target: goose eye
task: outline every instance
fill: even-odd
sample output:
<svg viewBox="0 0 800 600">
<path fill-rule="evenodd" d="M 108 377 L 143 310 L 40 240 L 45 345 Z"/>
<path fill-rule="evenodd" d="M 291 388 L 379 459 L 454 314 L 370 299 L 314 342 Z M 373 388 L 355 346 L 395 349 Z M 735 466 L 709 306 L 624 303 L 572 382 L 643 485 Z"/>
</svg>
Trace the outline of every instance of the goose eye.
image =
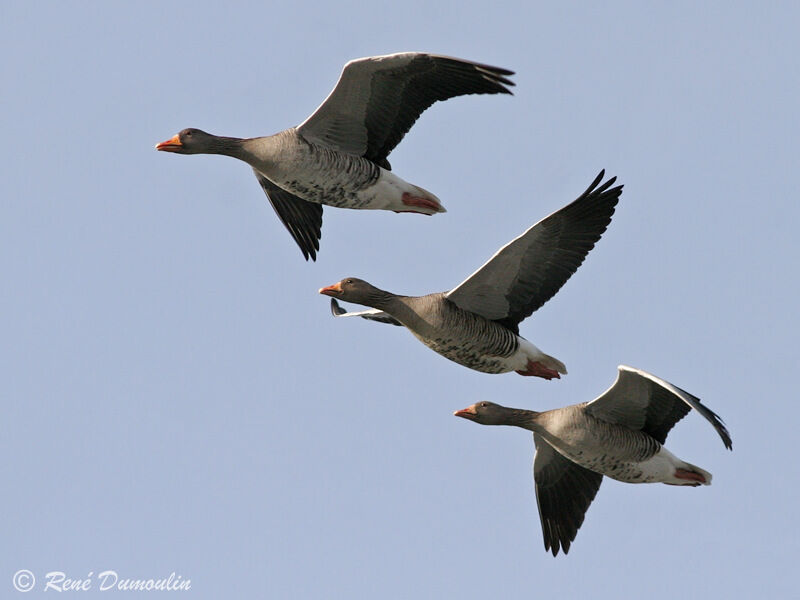
<svg viewBox="0 0 800 600">
<path fill-rule="evenodd" d="M 482 402 L 480 405 L 480 407 L 485 408 L 489 407 L 487 406 L 489 405 L 485 402 Z"/>
</svg>

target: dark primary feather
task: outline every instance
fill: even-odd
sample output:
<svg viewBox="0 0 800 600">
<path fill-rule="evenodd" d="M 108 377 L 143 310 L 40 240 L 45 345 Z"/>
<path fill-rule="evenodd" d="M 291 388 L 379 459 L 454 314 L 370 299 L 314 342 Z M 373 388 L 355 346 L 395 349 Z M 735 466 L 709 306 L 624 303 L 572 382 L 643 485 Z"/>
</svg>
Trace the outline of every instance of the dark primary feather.
<svg viewBox="0 0 800 600">
<path fill-rule="evenodd" d="M 663 445 L 669 432 L 691 409 L 690 405 L 682 401 L 677 401 L 673 394 L 661 387 L 654 386 L 651 390 L 651 400 L 646 409 L 645 422 L 641 430 L 655 439 Z"/>
<path fill-rule="evenodd" d="M 726 448 L 732 449 L 732 441 L 730 435 L 721 418 L 713 411 L 707 407 L 696 397 L 680 388 L 674 387 L 694 401 L 694 406 L 691 406 L 662 387 L 652 384 L 652 400 L 648 406 L 645 424 L 642 430 L 650 435 L 663 444 L 670 430 L 678 422 L 693 408 L 711 423 L 722 439 Z"/>
<path fill-rule="evenodd" d="M 603 476 L 587 469 L 562 456 L 540 436 L 533 434 L 537 452 L 534 461 L 534 478 L 537 502 L 544 540 L 545 549 L 550 550 L 555 557 L 561 547 L 566 555 L 584 519 L 585 514 L 599 489 Z"/>
<path fill-rule="evenodd" d="M 600 186 L 605 171 L 601 171 L 586 191 L 575 201 L 540 221 L 496 252 L 487 262 L 454 289 L 447 293 L 447 297 L 461 308 L 495 321 L 518 334 L 518 324 L 548 301 L 567 281 L 582 263 L 588 253 L 603 234 L 611 220 L 623 186 L 611 187 L 616 180 L 614 176 Z"/>
<path fill-rule="evenodd" d="M 509 297 L 510 309 L 508 317 L 498 322 L 518 333 L 520 323 L 552 298 L 576 271 L 595 244 L 601 237 L 610 222 L 622 190 L 622 185 L 611 188 L 617 177 L 613 177 L 598 187 L 604 175 L 602 170 L 586 191 L 576 200 L 539 223 L 542 232 L 535 249 L 523 259 L 518 278 Z"/>
<path fill-rule="evenodd" d="M 663 445 L 670 430 L 679 421 L 693 408 L 711 423 L 723 441 L 726 448 L 732 449 L 732 441 L 730 435 L 721 418 L 717 414 L 702 403 L 699 398 L 672 384 L 649 373 L 623 365 L 618 368 L 617 378 L 612 386 L 598 398 L 586 405 L 585 411 L 596 418 L 645 432 Z"/>
<path fill-rule="evenodd" d="M 254 170 L 256 176 L 276 213 L 300 248 L 306 260 L 311 259 L 316 261 L 316 252 L 319 248 L 319 241 L 321 237 L 322 215 L 323 210 L 322 205 L 304 200 L 277 186 L 258 172 Z"/>
<path fill-rule="evenodd" d="M 435 102 L 467 94 L 490 94 L 499 93 L 512 94 L 506 85 L 515 85 L 507 77 L 514 72 L 504 69 L 440 55 L 420 54 L 403 67 L 376 72 L 373 80 L 366 119 L 368 142 L 364 157 L 377 163 L 384 160 L 402 139 L 423 112 Z"/>
<path fill-rule="evenodd" d="M 351 61 L 346 64 L 335 87 L 326 99 L 308 119 L 297 127 L 299 135 L 316 143 L 329 146 L 344 152 L 362 156 L 386 169 L 390 168 L 387 157 L 425 110 L 435 102 L 466 94 L 480 94 L 511 93 L 507 86 L 515 85 L 506 76 L 514 73 L 508 70 L 450 57 L 421 53 L 408 52 L 381 56 L 367 57 Z"/>
</svg>

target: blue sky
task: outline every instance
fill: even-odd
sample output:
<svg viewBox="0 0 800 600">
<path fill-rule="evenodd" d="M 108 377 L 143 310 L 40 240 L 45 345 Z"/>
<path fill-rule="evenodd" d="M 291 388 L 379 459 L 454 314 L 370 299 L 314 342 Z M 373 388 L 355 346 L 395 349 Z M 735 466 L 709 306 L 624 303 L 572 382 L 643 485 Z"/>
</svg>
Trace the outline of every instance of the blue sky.
<svg viewBox="0 0 800 600">
<path fill-rule="evenodd" d="M 341 2 L 325 7 L 299 3 L 137 3 L 126 8 L 88 3 L 5 3 L 0 21 L 3 132 L 0 237 L 0 393 L 1 513 L 0 591 L 13 598 L 12 574 L 26 568 L 37 577 L 36 597 L 49 570 L 79 579 L 111 569 L 128 578 L 188 577 L 195 598 L 428 598 L 635 597 L 786 597 L 796 592 L 798 468 L 795 461 L 797 364 L 799 87 L 798 11 L 793 4 L 676 3 L 652 8 L 635 3 L 462 3 L 458 7 L 410 1 L 401 4 Z M 232 137 L 265 135 L 302 122 L 326 96 L 349 58 L 422 49 L 515 69 L 515 97 L 460 97 L 427 110 L 390 158 L 396 174 L 437 194 L 449 211 L 434 217 L 326 209 L 319 261 L 305 264 L 246 165 L 217 156 L 183 157 L 156 153 L 152 145 L 189 126 Z M 397 293 L 418 294 L 452 288 L 510 239 L 577 196 L 603 167 L 626 185 L 612 225 L 581 268 L 556 297 L 521 325 L 521 334 L 566 363 L 570 374 L 559 381 L 475 373 L 437 356 L 400 328 L 333 318 L 317 288 L 354 275 Z M 711 487 L 632 486 L 605 479 L 569 554 L 553 559 L 543 548 L 531 476 L 532 440 L 523 430 L 479 427 L 451 416 L 453 411 L 483 399 L 539 411 L 593 398 L 610 386 L 620 362 L 648 370 L 697 395 L 726 420 L 735 444 L 731 454 L 698 414 L 687 415 L 666 441 L 673 453 L 714 473 Z"/>
</svg>

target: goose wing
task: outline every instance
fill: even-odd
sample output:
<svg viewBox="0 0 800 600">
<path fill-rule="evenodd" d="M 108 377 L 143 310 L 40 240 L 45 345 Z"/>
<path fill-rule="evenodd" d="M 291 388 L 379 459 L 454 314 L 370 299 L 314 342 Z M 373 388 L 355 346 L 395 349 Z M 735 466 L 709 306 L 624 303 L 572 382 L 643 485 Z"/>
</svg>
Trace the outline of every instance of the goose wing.
<svg viewBox="0 0 800 600">
<path fill-rule="evenodd" d="M 364 157 L 388 169 L 386 158 L 425 110 L 435 102 L 466 94 L 480 94 L 511 93 L 507 86 L 515 85 L 506 76 L 513 75 L 512 71 L 446 56 L 415 52 L 407 52 L 352 60 L 346 64 L 334 89 L 316 111 L 297 128 L 300 134 L 311 141 L 334 147 L 342 151 Z"/>
<path fill-rule="evenodd" d="M 258 172 L 254 170 L 255 175 L 278 216 L 300 248 L 306 260 L 310 258 L 315 261 L 321 236 L 322 216 L 322 205 L 304 200 L 279 187 Z"/>
<path fill-rule="evenodd" d="M 720 417 L 706 406 L 696 397 L 664 380 L 644 371 L 623 365 L 619 365 L 617 379 L 611 387 L 599 397 L 586 405 L 584 410 L 596 418 L 646 432 L 663 445 L 670 430 L 679 421 L 693 408 L 705 418 L 715 429 L 723 441 L 726 448 L 732 449 L 732 441 L 729 433 Z"/>
<path fill-rule="evenodd" d="M 481 267 L 445 296 L 461 308 L 499 322 L 518 333 L 518 324 L 548 301 L 566 282 L 578 268 L 610 223 L 623 186 L 612 187 L 617 177 L 611 178 L 601 185 L 604 174 L 602 170 L 586 191 L 572 203 L 543 219 L 503 247 Z"/>
<path fill-rule="evenodd" d="M 597 492 L 602 481 L 602 475 L 587 469 L 569 460 L 559 453 L 539 435 L 533 434 L 536 450 L 533 469 L 537 502 L 544 540 L 545 549 L 551 551 L 555 557 L 560 547 L 567 554 L 587 511 Z"/>
<path fill-rule="evenodd" d="M 374 308 L 361 311 L 355 311 L 349 312 L 340 306 L 336 299 L 331 298 L 331 311 L 334 317 L 361 317 L 365 319 L 398 326 L 402 326 L 401 323 L 387 313 Z"/>
</svg>

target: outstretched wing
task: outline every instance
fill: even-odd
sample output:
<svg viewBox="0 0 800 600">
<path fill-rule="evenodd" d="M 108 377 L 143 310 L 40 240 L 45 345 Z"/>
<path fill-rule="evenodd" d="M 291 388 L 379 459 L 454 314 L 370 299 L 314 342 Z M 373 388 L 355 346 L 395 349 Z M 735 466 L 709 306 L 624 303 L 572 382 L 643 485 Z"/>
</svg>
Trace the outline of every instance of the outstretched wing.
<svg viewBox="0 0 800 600">
<path fill-rule="evenodd" d="M 546 441 L 540 435 L 534 434 L 536 453 L 533 467 L 537 502 L 544 540 L 545 549 L 550 550 L 555 557 L 561 547 L 566 555 L 597 492 L 602 481 L 602 475 L 587 469 L 571 461 L 560 454 Z"/>
<path fill-rule="evenodd" d="M 663 444 L 670 430 L 679 421 L 693 408 L 711 423 L 723 441 L 726 448 L 732 449 L 732 441 L 729 433 L 720 417 L 706 406 L 696 397 L 664 380 L 644 371 L 623 365 L 619 365 L 617 379 L 611 387 L 599 397 L 586 405 L 585 411 L 598 419 L 643 431 Z"/>
<path fill-rule="evenodd" d="M 586 191 L 573 202 L 542 220 L 502 248 L 472 275 L 445 296 L 461 308 L 499 322 L 516 332 L 520 322 L 543 305 L 561 288 L 577 269 L 606 229 L 611 220 L 623 186 L 612 187 L 615 177 L 600 185 L 605 174 L 602 170 Z"/>
<path fill-rule="evenodd" d="M 415 52 L 407 52 L 352 60 L 346 64 L 334 89 L 316 111 L 297 128 L 300 134 L 311 141 L 334 147 L 342 151 L 364 157 L 387 168 L 386 158 L 425 110 L 435 102 L 466 94 L 480 94 L 511 93 L 507 86 L 515 85 L 506 76 L 513 75 L 512 71 L 446 56 Z"/>
<path fill-rule="evenodd" d="M 336 317 L 361 317 L 365 319 L 398 326 L 402 326 L 402 324 L 393 317 L 386 313 L 377 309 L 369 309 L 361 311 L 349 312 L 342 308 L 336 300 L 332 297 L 331 302 L 331 312 Z"/>
<path fill-rule="evenodd" d="M 304 200 L 279 187 L 255 170 L 253 171 L 276 213 L 300 248 L 306 260 L 311 259 L 316 261 L 316 253 L 319 249 L 319 241 L 321 237 L 322 215 L 322 205 Z"/>
</svg>

